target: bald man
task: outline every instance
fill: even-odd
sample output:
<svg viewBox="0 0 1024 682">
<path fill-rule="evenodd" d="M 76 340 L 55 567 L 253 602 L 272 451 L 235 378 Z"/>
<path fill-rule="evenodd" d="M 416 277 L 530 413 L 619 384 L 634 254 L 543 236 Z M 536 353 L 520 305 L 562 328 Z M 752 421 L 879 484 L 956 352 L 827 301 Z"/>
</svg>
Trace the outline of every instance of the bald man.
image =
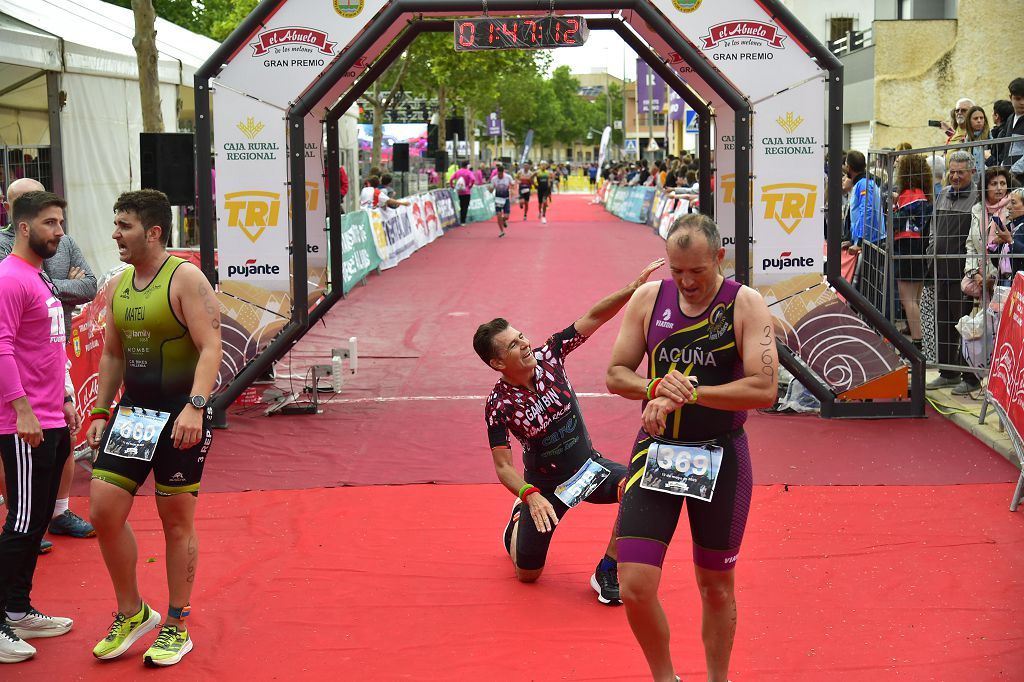
<svg viewBox="0 0 1024 682">
<path fill-rule="evenodd" d="M 65 234 L 60 240 L 56 253 L 43 261 L 43 269 L 55 285 L 64 312 L 66 336 L 70 339 L 72 312 L 76 306 L 93 300 L 97 292 L 97 281 L 79 247 L 69 235 Z M 54 518 L 48 529 L 51 534 L 82 538 L 95 536 L 95 531 L 91 525 L 68 508 L 69 499 L 75 468 L 73 457 L 66 460 L 57 499 Z M 45 191 L 44 186 L 35 179 L 24 178 L 13 181 L 8 187 L 5 197 L 0 197 L 5 206 L 7 215 L 11 215 L 14 202 L 26 192 Z M 12 225 L 0 227 L 0 260 L 6 258 L 13 249 L 15 234 Z M 39 553 L 50 552 L 53 544 L 44 538 Z M 0 483 L 2 483 L 3 470 L 0 464 Z"/>
</svg>

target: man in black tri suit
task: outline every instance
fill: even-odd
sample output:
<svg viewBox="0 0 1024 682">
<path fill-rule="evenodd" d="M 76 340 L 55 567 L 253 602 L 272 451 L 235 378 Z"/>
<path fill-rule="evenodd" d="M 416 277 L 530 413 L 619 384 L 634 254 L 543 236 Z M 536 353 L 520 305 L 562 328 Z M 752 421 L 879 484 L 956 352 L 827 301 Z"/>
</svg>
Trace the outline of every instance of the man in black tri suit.
<svg viewBox="0 0 1024 682">
<path fill-rule="evenodd" d="M 541 575 L 554 528 L 567 511 L 582 501 L 600 504 L 618 503 L 626 471 L 623 465 L 605 458 L 594 449 L 580 411 L 578 401 L 564 368 L 564 359 L 620 310 L 629 298 L 664 261 L 660 259 L 648 265 L 633 282 L 601 300 L 571 326 L 552 335 L 542 347 L 534 349 L 525 335 L 500 317 L 478 327 L 472 345 L 481 359 L 501 375 L 485 405 L 485 419 L 496 472 L 501 483 L 519 498 L 514 505 L 502 539 L 520 582 L 535 582 Z M 617 576 L 614 528 L 610 543 L 590 582 L 601 604 L 620 604 Z M 521 475 L 513 464 L 509 432 L 516 436 L 523 448 L 524 471 Z M 519 523 L 521 509 L 527 511 L 532 523 Z"/>
<path fill-rule="evenodd" d="M 630 300 L 613 350 L 606 381 L 609 390 L 628 399 L 644 400 L 643 422 L 633 449 L 620 511 L 617 543 L 622 597 L 630 625 L 656 680 L 676 680 L 669 649 L 669 626 L 657 595 L 663 561 L 685 499 L 693 546 L 693 558 L 703 611 L 702 631 L 709 682 L 726 682 L 736 625 L 734 571 L 751 499 L 752 477 L 747 439 L 742 427 L 749 409 L 772 406 L 776 397 L 778 362 L 771 314 L 759 292 L 723 277 L 721 267 L 725 252 L 715 223 L 705 215 L 693 214 L 678 218 L 669 231 L 665 248 L 672 278 L 640 287 Z M 648 367 L 645 377 L 635 372 L 646 356 Z"/>
<path fill-rule="evenodd" d="M 107 635 L 92 649 L 95 657 L 106 661 L 124 654 L 132 644 L 160 623 L 160 614 L 142 600 L 136 576 L 137 546 L 127 519 L 136 493 L 152 471 L 154 475 L 157 507 L 165 535 L 168 590 L 168 614 L 153 645 L 142 656 L 148 666 L 174 666 L 194 644 L 185 625 L 198 561 L 198 543 L 194 522 L 201 477 L 212 440 L 207 403 L 214 387 L 221 362 L 220 307 L 212 288 L 198 267 L 166 252 L 173 218 L 167 196 L 153 189 L 122 193 L 114 205 L 114 238 L 122 261 L 130 265 L 121 274 L 108 304 L 103 353 L 100 363 L 96 406 L 92 409 L 87 441 L 100 452 L 93 467 L 90 495 L 91 514 L 118 606 Z M 111 403 L 123 381 L 124 391 L 119 403 L 111 409 Z"/>
</svg>

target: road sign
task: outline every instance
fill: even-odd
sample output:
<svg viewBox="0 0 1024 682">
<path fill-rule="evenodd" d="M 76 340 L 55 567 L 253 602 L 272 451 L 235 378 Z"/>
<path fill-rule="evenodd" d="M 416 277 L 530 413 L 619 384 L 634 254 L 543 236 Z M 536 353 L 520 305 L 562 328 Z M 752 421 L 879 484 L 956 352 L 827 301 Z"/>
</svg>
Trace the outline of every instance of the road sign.
<svg viewBox="0 0 1024 682">
<path fill-rule="evenodd" d="M 637 139 L 627 138 L 624 143 L 624 151 L 628 153 L 635 154 L 638 152 L 638 143 Z"/>
<path fill-rule="evenodd" d="M 698 118 L 696 112 L 690 108 L 685 111 L 685 133 L 699 133 L 698 126 Z"/>
</svg>

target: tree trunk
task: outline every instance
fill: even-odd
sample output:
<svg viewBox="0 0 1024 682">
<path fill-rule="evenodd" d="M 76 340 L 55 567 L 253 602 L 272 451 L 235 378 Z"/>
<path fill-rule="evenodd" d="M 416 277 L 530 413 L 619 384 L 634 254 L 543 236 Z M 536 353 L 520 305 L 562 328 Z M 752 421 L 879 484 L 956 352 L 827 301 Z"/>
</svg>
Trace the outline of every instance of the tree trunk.
<svg viewBox="0 0 1024 682">
<path fill-rule="evenodd" d="M 380 167 L 382 154 L 382 141 L 383 137 L 382 130 L 385 109 L 380 97 L 380 80 L 374 81 L 374 98 L 367 98 L 373 107 L 374 115 L 371 152 L 371 168 Z"/>
<path fill-rule="evenodd" d="M 472 106 L 467 104 L 464 108 L 464 128 L 466 132 L 467 155 L 470 160 L 471 168 L 475 167 L 477 162 L 476 156 L 474 152 L 475 146 L 475 139 L 474 112 Z"/>
<path fill-rule="evenodd" d="M 437 131 L 438 139 L 438 147 L 439 151 L 445 151 L 446 147 L 446 117 L 447 113 L 446 92 L 444 85 L 438 87 L 437 95 L 438 103 L 437 115 L 438 115 Z"/>
<path fill-rule="evenodd" d="M 152 0 L 132 0 L 131 4 L 134 12 L 135 24 L 135 34 L 132 42 L 136 51 L 139 76 L 139 84 L 144 132 L 164 132 L 159 90 L 158 67 L 158 52 L 156 46 L 155 13 Z"/>
</svg>

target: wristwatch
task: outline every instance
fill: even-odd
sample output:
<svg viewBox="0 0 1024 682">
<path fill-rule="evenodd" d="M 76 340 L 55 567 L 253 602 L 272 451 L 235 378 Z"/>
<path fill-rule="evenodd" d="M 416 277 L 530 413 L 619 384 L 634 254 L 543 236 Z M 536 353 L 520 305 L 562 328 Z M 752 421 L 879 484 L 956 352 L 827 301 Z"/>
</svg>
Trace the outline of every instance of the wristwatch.
<svg viewBox="0 0 1024 682">
<path fill-rule="evenodd" d="M 191 405 L 197 409 L 202 409 L 206 407 L 207 403 L 206 397 L 200 394 L 201 395 L 196 395 L 190 396 L 189 401 Z"/>
</svg>

